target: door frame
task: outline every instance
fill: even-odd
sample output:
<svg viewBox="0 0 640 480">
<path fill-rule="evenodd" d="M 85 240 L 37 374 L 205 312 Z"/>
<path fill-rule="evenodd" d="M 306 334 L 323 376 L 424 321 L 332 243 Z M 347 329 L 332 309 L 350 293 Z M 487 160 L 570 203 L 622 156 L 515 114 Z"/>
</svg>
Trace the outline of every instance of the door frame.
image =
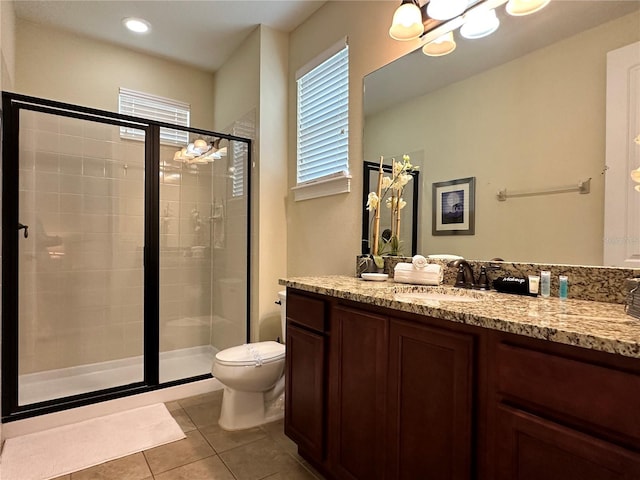
<svg viewBox="0 0 640 480">
<path fill-rule="evenodd" d="M 607 53 L 606 128 L 606 139 L 604 211 L 603 252 L 603 265 L 632 268 L 640 268 L 640 193 L 634 190 L 635 183 L 631 180 L 630 172 L 640 164 L 640 146 L 634 144 L 634 139 L 640 132 L 640 42 L 636 42 Z"/>
<path fill-rule="evenodd" d="M 159 380 L 159 299 L 160 249 L 159 234 L 160 212 L 160 127 L 173 128 L 197 134 L 214 136 L 247 144 L 247 172 L 251 172 L 252 140 L 243 137 L 149 120 L 71 104 L 6 92 L 2 92 L 2 335 L 2 390 L 1 395 L 3 423 L 168 387 L 210 378 L 211 373 L 162 383 Z M 23 109 L 112 125 L 133 127 L 145 131 L 144 230 L 143 265 L 144 270 L 143 325 L 143 381 L 130 384 L 26 405 L 18 405 L 19 369 L 19 255 L 19 159 L 20 111 Z M 247 173 L 247 188 L 247 241 L 246 342 L 250 339 L 251 240 L 251 174 Z"/>
</svg>

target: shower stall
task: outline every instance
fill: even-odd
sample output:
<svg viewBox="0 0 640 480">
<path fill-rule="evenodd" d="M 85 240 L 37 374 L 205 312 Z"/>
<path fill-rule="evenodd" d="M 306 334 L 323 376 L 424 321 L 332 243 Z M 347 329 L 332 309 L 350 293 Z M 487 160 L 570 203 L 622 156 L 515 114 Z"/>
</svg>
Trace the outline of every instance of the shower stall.
<svg viewBox="0 0 640 480">
<path fill-rule="evenodd" d="M 215 352 L 248 341 L 250 179 L 251 139 L 235 134 L 239 127 L 247 133 L 247 124 L 231 125 L 227 135 L 3 92 L 2 195 L 2 420 L 9 421 L 209 377 Z"/>
</svg>

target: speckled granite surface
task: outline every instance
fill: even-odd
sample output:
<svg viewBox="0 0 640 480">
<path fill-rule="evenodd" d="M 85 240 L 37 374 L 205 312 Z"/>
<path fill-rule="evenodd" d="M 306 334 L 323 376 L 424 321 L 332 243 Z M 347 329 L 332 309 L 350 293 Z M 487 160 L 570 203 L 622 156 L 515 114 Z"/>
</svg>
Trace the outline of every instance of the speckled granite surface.
<svg viewBox="0 0 640 480">
<path fill-rule="evenodd" d="M 370 282 L 347 276 L 320 276 L 316 277 L 299 277 L 279 280 L 281 285 L 307 291 L 388 308 L 497 330 L 631 357 L 640 358 L 640 320 L 624 314 L 624 305 L 583 300 L 531 297 L 498 293 L 493 291 L 483 292 L 457 289 L 449 286 L 427 287 L 395 283 L 391 280 L 383 282 Z M 406 294 L 413 292 L 431 292 L 450 295 L 466 295 L 478 299 L 471 302 L 443 301 L 414 298 Z"/>
<path fill-rule="evenodd" d="M 473 267 L 476 279 L 479 274 L 481 266 L 487 267 L 488 275 L 491 281 L 501 276 L 519 276 L 538 275 L 541 270 L 551 271 L 551 296 L 558 297 L 558 275 L 568 275 L 569 287 L 569 298 L 622 304 L 626 301 L 625 279 L 640 275 L 640 269 L 548 264 L 497 262 L 467 260 Z M 444 268 L 444 285 L 454 285 L 456 277 L 456 268 L 446 266 L 448 262 L 436 260 L 431 260 L 432 263 L 440 263 Z M 393 277 L 394 266 L 399 262 L 411 262 L 411 257 L 385 257 L 385 263 L 384 272 Z"/>
</svg>

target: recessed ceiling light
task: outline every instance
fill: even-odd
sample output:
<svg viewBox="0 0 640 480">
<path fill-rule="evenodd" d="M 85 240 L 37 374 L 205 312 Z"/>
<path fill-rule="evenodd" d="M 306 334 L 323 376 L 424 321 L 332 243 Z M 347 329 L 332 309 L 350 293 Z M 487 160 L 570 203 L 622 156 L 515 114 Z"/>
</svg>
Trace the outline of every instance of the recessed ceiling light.
<svg viewBox="0 0 640 480">
<path fill-rule="evenodd" d="M 125 27 L 131 31 L 137 33 L 147 33 L 150 29 L 150 24 L 146 20 L 138 18 L 133 17 L 129 17 L 122 20 Z"/>
</svg>

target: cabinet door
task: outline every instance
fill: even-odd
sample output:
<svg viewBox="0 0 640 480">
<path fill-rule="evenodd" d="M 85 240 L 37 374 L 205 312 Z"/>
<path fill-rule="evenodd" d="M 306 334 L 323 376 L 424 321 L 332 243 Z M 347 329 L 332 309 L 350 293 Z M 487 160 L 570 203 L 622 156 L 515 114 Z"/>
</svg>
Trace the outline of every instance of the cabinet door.
<svg viewBox="0 0 640 480">
<path fill-rule="evenodd" d="M 640 478 L 640 455 L 621 448 L 617 446 L 513 408 L 501 404 L 498 408 L 497 462 L 498 466 L 498 480 L 634 480 Z"/>
<path fill-rule="evenodd" d="M 385 452 L 384 446 L 387 342 L 387 318 L 338 306 L 332 311 L 330 358 L 330 401 L 329 408 L 331 413 L 330 426 L 330 455 L 332 471 L 337 478 L 368 480 L 384 478 L 384 468 Z"/>
<path fill-rule="evenodd" d="M 412 480 L 422 478 L 433 480 L 471 479 L 473 375 L 472 367 L 474 339 L 471 335 L 392 320 L 390 324 L 389 363 L 389 401 L 388 405 L 389 441 L 388 478 Z"/>
<path fill-rule="evenodd" d="M 300 450 L 319 463 L 324 459 L 324 404 L 325 360 L 324 356 L 325 344 L 325 339 L 323 335 L 300 328 L 288 322 L 286 332 L 286 373 L 285 380 L 286 384 L 285 401 L 285 433 L 298 444 Z"/>
</svg>

